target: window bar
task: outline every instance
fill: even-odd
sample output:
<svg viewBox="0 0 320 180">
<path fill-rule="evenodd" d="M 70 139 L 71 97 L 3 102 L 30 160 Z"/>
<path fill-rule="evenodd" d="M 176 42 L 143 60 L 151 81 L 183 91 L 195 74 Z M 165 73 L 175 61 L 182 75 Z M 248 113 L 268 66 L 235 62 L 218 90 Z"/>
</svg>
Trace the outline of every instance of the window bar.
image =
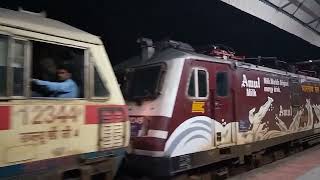
<svg viewBox="0 0 320 180">
<path fill-rule="evenodd" d="M 92 90 L 92 80 L 93 72 L 92 74 L 93 69 L 92 66 L 93 62 L 93 58 L 94 57 L 90 56 L 90 52 L 87 48 L 84 52 L 84 74 L 83 85 L 84 93 L 83 91 L 84 98 L 89 98 L 93 95 L 91 94 Z M 89 88 L 86 88 L 87 87 Z"/>
<path fill-rule="evenodd" d="M 14 40 L 10 38 L 8 40 L 8 49 L 7 66 L 7 96 L 10 97 L 13 95 L 13 70 L 12 65 L 14 58 L 14 42 L 13 44 Z"/>
<path fill-rule="evenodd" d="M 90 63 L 88 64 L 89 70 L 88 68 L 89 75 L 88 80 L 89 80 L 88 82 L 89 88 L 86 88 L 88 93 L 89 97 L 90 98 L 94 97 L 94 67 L 95 69 L 94 65 L 95 67 L 94 62 L 94 58 L 91 54 L 89 57 L 90 57 L 88 62 Z"/>
<path fill-rule="evenodd" d="M 25 49 L 24 47 L 25 52 L 24 63 L 24 96 L 26 97 L 30 97 L 31 95 L 31 85 L 30 85 L 32 77 L 32 72 L 31 68 L 32 68 L 31 64 L 32 58 L 32 51 L 31 53 L 32 46 L 30 42 L 28 41 L 26 41 L 25 44 Z"/>
<path fill-rule="evenodd" d="M 198 68 L 195 68 L 194 71 L 195 74 L 194 75 L 195 89 L 195 97 L 198 98 L 199 96 L 199 88 L 198 90 L 199 86 L 198 82 L 199 84 L 198 79 Z"/>
</svg>

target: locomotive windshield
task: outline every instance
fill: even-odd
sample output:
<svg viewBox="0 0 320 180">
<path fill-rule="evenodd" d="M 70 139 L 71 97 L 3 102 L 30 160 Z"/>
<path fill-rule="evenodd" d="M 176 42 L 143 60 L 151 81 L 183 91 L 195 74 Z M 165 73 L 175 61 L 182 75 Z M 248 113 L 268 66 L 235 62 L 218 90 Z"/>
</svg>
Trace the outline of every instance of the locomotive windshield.
<svg viewBox="0 0 320 180">
<path fill-rule="evenodd" d="M 126 99 L 136 100 L 137 99 L 151 99 L 155 98 L 159 95 L 161 87 L 160 88 L 162 76 L 164 71 L 164 65 L 162 64 L 156 64 L 158 65 L 147 66 L 134 68 L 130 69 L 128 73 L 124 76 L 125 81 L 121 83 L 121 88 Z"/>
</svg>

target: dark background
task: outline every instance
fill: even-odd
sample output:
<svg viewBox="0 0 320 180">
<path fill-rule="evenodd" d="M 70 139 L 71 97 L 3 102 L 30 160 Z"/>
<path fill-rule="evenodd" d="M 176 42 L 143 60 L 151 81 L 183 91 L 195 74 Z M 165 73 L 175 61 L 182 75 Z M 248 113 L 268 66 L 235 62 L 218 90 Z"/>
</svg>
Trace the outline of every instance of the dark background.
<svg viewBox="0 0 320 180">
<path fill-rule="evenodd" d="M 320 58 L 320 48 L 312 45 L 297 37 L 261 20 L 232 7 L 218 0 L 186 0 L 182 1 L 126 0 L 49 0 L 36 1 L 20 0 L 5 0 L 1 2 L 1 7 L 10 9 L 17 10 L 19 6 L 26 10 L 38 12 L 42 10 L 46 11 L 48 17 L 61 21 L 101 37 L 104 42 L 112 64 L 116 64 L 133 55 L 139 53 L 138 46 L 136 39 L 141 36 L 159 40 L 164 38 L 168 38 L 189 43 L 193 45 L 203 45 L 211 43 L 218 43 L 227 45 L 234 48 L 239 55 L 245 55 L 246 57 L 265 56 L 275 56 L 288 62 L 300 61 Z"/>
</svg>

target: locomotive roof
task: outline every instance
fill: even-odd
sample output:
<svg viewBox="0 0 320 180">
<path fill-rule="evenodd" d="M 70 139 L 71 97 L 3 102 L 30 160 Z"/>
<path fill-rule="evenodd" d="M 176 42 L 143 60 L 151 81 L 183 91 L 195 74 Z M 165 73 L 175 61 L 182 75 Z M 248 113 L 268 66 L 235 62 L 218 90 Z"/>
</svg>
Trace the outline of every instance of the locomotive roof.
<svg viewBox="0 0 320 180">
<path fill-rule="evenodd" d="M 0 8 L 0 25 L 5 26 L 36 32 L 47 34 L 55 36 L 60 37 L 86 42 L 96 44 L 102 44 L 101 40 L 98 37 L 86 32 L 59 21 L 48 18 L 42 16 L 29 13 L 16 11 Z"/>
<path fill-rule="evenodd" d="M 129 67 L 145 65 L 160 62 L 175 60 L 182 59 L 194 59 L 215 62 L 232 64 L 232 62 L 231 61 L 227 61 L 212 57 L 206 55 L 200 54 L 190 51 L 179 50 L 174 48 L 166 48 L 166 49 L 159 52 L 155 53 L 153 57 L 145 61 L 142 60 L 140 56 L 136 56 L 129 59 L 115 66 L 115 69 L 121 69 L 125 67 Z"/>
<path fill-rule="evenodd" d="M 152 57 L 152 58 L 145 61 L 142 60 L 140 56 L 136 56 L 125 61 L 121 63 L 114 67 L 115 70 L 124 69 L 122 68 L 130 67 L 134 67 L 144 65 L 153 64 L 155 63 L 169 61 L 183 59 L 194 59 L 202 61 L 206 61 L 233 65 L 237 67 L 249 69 L 266 72 L 273 73 L 286 76 L 297 77 L 302 77 L 308 80 L 316 81 L 320 81 L 318 78 L 311 77 L 303 75 L 296 74 L 267 67 L 261 66 L 256 65 L 240 61 L 230 59 L 226 60 L 202 54 L 197 53 L 192 51 L 186 51 L 173 48 L 168 48 L 156 54 Z"/>
</svg>

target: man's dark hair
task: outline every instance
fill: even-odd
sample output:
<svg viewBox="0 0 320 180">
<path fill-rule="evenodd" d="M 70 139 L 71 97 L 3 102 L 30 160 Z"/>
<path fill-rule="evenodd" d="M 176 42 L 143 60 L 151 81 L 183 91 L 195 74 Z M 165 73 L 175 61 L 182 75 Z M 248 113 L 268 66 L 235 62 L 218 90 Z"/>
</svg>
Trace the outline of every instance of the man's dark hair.
<svg viewBox="0 0 320 180">
<path fill-rule="evenodd" d="M 69 65 L 63 64 L 59 64 L 61 65 L 58 65 L 57 69 L 63 69 L 70 73 L 72 73 L 71 68 Z"/>
</svg>

